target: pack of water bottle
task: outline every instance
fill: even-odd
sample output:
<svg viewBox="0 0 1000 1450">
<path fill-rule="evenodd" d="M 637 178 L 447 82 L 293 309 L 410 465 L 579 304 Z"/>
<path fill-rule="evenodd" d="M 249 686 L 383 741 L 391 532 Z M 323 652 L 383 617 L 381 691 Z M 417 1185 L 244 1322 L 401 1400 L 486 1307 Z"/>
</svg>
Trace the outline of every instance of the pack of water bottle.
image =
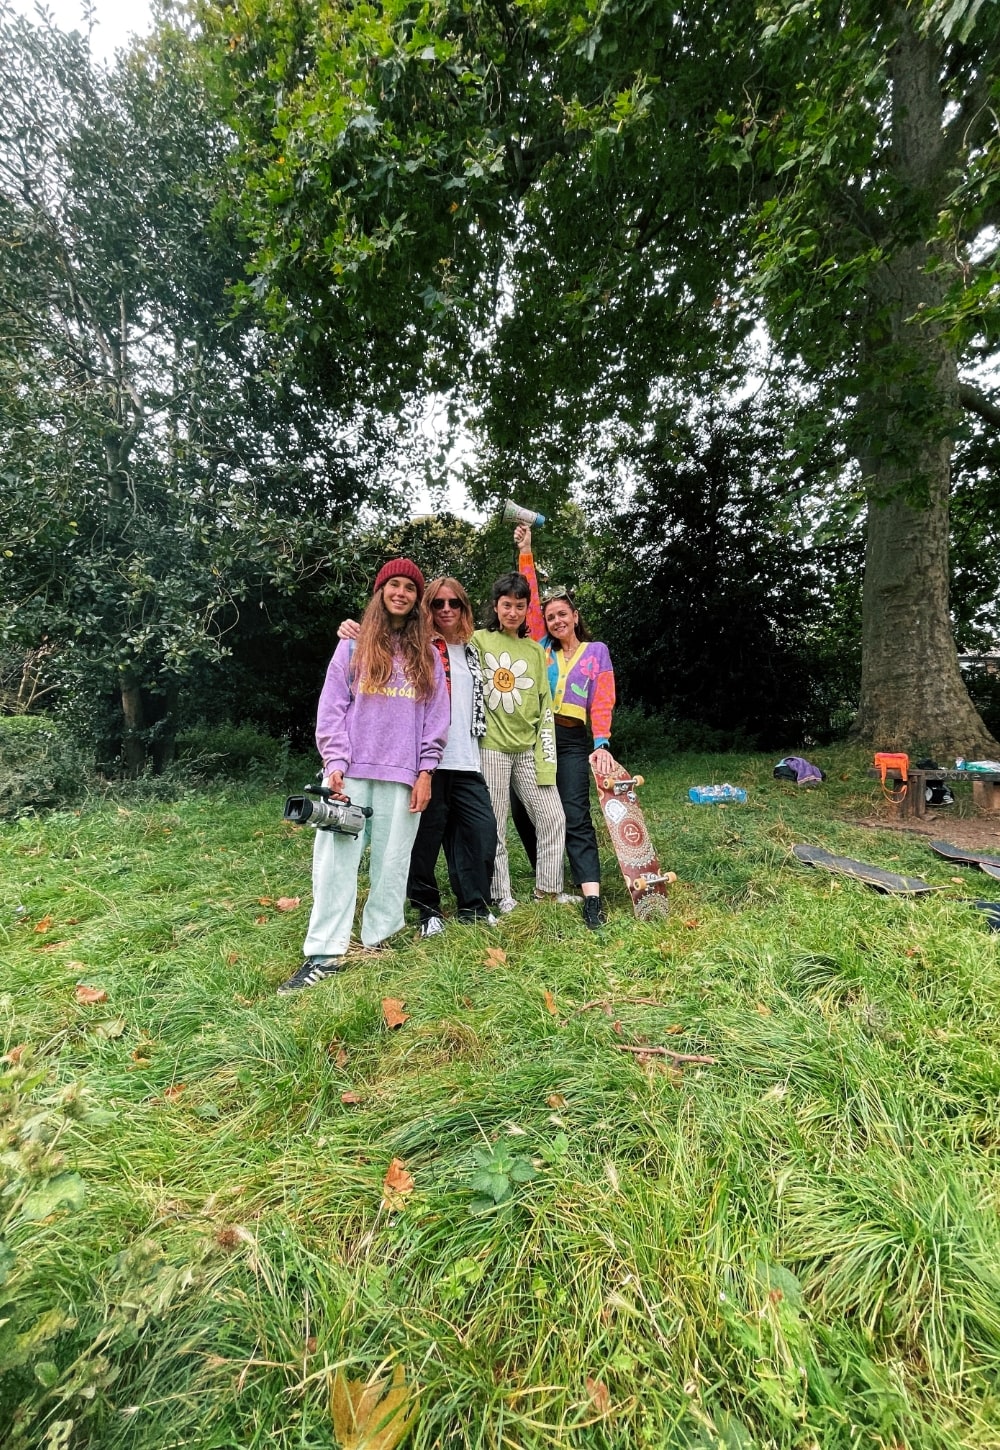
<svg viewBox="0 0 1000 1450">
<path fill-rule="evenodd" d="M 745 803 L 747 799 L 747 793 L 745 789 L 728 783 L 697 786 L 689 788 L 688 794 L 691 801 L 697 804 L 708 804 Z"/>
</svg>

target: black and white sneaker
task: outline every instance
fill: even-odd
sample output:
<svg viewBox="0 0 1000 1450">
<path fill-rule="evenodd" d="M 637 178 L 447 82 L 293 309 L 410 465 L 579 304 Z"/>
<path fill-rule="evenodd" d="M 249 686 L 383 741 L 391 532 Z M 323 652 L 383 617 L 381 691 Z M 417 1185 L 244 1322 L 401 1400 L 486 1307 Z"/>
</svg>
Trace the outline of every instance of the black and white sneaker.
<svg viewBox="0 0 1000 1450">
<path fill-rule="evenodd" d="M 445 931 L 445 922 L 441 917 L 436 915 L 430 917 L 420 925 L 420 938 L 426 938 L 433 937 L 442 933 Z"/>
<path fill-rule="evenodd" d="M 301 967 L 277 988 L 277 994 L 282 995 L 290 994 L 298 990 L 315 985 L 327 978 L 335 975 L 343 969 L 346 960 L 341 956 L 313 956 L 307 958 Z"/>
<path fill-rule="evenodd" d="M 459 912 L 456 919 L 463 925 L 497 926 L 498 919 L 492 912 L 486 911 L 473 912 Z"/>
<path fill-rule="evenodd" d="M 604 912 L 600 896 L 588 896 L 583 899 L 582 913 L 585 924 L 590 930 L 596 930 L 606 923 L 606 916 Z"/>
</svg>

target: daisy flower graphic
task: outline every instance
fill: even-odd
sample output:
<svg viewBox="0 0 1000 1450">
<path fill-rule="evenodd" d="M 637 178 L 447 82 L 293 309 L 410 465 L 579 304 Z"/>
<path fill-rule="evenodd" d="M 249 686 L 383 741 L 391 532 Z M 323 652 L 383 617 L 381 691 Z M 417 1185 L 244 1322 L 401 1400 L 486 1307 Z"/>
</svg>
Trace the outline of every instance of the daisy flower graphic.
<svg viewBox="0 0 1000 1450">
<path fill-rule="evenodd" d="M 512 662 L 509 653 L 504 650 L 498 658 L 489 652 L 485 653 L 489 693 L 487 699 L 488 707 L 494 711 L 500 706 L 508 715 L 514 713 L 515 708 L 522 703 L 521 690 L 533 688 L 535 682 L 524 674 L 529 667 L 526 661 L 520 660 Z"/>
</svg>

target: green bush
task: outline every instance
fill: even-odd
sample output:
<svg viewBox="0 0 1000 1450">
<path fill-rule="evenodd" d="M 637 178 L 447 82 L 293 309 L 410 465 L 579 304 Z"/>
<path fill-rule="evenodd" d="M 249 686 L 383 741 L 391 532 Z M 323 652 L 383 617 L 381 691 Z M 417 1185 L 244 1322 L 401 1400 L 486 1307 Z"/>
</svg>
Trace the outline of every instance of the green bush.
<svg viewBox="0 0 1000 1450">
<path fill-rule="evenodd" d="M 635 768 L 644 762 L 662 760 L 670 756 L 691 752 L 700 753 L 750 749 L 750 744 L 740 731 L 722 731 L 691 721 L 674 718 L 662 713 L 646 713 L 640 706 L 615 707 L 611 747 L 615 758 Z"/>
<path fill-rule="evenodd" d="M 200 776 L 244 776 L 254 770 L 283 774 L 287 760 L 288 740 L 274 738 L 249 725 L 220 724 L 212 725 L 201 723 L 187 729 L 177 738 L 177 762 L 193 767 Z"/>
<path fill-rule="evenodd" d="M 28 811 L 61 807 L 73 803 L 83 797 L 93 780 L 92 767 L 80 745 L 59 723 L 46 716 L 0 716 L 0 817 L 13 817 Z"/>
</svg>

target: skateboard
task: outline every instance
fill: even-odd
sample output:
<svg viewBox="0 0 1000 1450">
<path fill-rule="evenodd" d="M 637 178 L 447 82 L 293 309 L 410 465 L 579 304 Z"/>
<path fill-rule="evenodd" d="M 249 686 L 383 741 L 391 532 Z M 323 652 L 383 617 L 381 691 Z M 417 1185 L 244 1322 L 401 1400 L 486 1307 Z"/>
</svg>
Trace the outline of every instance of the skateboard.
<svg viewBox="0 0 1000 1450">
<path fill-rule="evenodd" d="M 674 872 L 661 872 L 655 847 L 651 841 L 637 794 L 644 781 L 642 776 L 629 774 L 621 765 L 612 773 L 600 773 L 592 767 L 601 810 L 622 874 L 631 897 L 635 916 L 644 920 L 667 917 L 669 910 L 666 886 L 677 879 Z"/>
<path fill-rule="evenodd" d="M 980 852 L 968 851 L 941 840 L 930 841 L 931 849 L 938 855 L 949 861 L 961 864 L 977 865 L 986 874 L 1000 881 L 1000 857 Z"/>
<path fill-rule="evenodd" d="M 918 895 L 931 893 L 938 889 L 918 878 L 901 875 L 855 859 L 835 855 L 822 848 L 799 844 L 793 847 L 793 854 L 802 862 L 833 873 L 846 875 L 863 882 L 886 894 Z"/>
</svg>

